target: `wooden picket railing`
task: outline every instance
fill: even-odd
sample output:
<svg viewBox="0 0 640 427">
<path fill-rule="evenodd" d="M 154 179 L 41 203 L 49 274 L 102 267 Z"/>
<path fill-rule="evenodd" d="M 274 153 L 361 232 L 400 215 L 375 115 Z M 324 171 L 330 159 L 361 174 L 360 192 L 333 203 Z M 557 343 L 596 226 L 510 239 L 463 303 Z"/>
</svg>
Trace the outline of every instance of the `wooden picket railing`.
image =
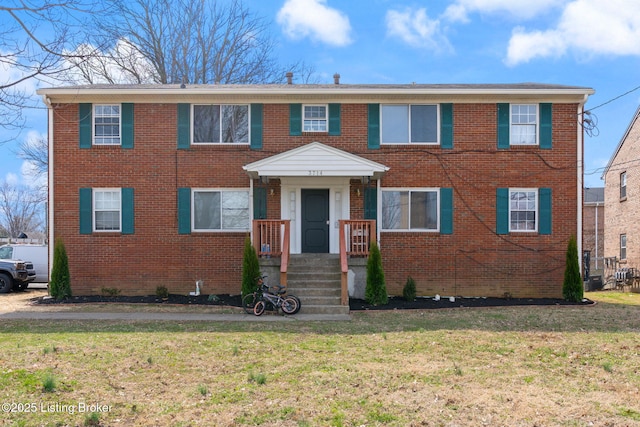
<svg viewBox="0 0 640 427">
<path fill-rule="evenodd" d="M 369 250 L 371 243 L 376 242 L 376 229 L 375 220 L 339 220 L 339 246 L 341 270 L 341 305 L 349 305 L 348 286 L 348 257 L 365 257 L 369 255 Z"/>
<path fill-rule="evenodd" d="M 281 270 L 280 284 L 286 287 L 286 275 L 288 266 L 290 251 L 290 220 L 253 220 L 253 244 L 259 257 L 281 257 Z"/>
</svg>

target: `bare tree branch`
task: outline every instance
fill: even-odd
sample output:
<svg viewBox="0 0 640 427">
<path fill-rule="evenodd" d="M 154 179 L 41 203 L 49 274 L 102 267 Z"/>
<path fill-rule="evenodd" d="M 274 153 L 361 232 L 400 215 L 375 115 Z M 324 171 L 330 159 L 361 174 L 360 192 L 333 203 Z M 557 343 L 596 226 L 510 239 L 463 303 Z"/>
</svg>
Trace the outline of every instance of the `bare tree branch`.
<svg viewBox="0 0 640 427">
<path fill-rule="evenodd" d="M 38 196 L 26 186 L 13 186 L 4 181 L 0 186 L 0 228 L 4 229 L 9 237 L 17 237 L 23 232 L 27 234 L 39 231 L 42 227 L 42 220 L 40 216 L 44 211 L 42 202 Z"/>
</svg>

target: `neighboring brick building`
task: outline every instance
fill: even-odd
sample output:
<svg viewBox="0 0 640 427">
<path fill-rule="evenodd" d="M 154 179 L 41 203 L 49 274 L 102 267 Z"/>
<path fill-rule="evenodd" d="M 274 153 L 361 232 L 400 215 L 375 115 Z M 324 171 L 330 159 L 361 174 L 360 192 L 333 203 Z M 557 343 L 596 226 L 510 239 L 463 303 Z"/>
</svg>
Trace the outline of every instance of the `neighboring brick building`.
<svg viewBox="0 0 640 427">
<path fill-rule="evenodd" d="M 124 294 L 153 294 L 159 284 L 178 294 L 192 291 L 196 280 L 202 279 L 209 293 L 239 293 L 244 239 L 255 219 L 290 220 L 290 253 L 339 252 L 338 220 L 375 219 L 389 294 L 400 295 L 408 275 L 416 280 L 418 295 L 561 297 L 567 242 L 572 234 L 582 238 L 582 134 L 578 121 L 591 88 L 536 84 L 474 85 L 288 85 L 86 86 L 39 89 L 49 109 L 51 240 L 63 239 L 69 258 L 74 294 L 97 294 L 104 288 L 117 288 Z"/>
<path fill-rule="evenodd" d="M 634 114 L 625 133 L 620 141 L 609 162 L 603 175 L 605 182 L 605 210 L 606 208 L 604 257 L 616 257 L 620 262 L 619 267 L 640 267 L 640 169 L 640 106 Z"/>
<path fill-rule="evenodd" d="M 601 187 L 597 188 L 584 188 L 583 219 L 583 252 L 589 251 L 589 264 L 590 268 L 589 275 L 603 275 L 604 261 L 604 228 L 605 220 L 604 197 L 604 188 Z M 583 277 L 587 278 L 583 270 Z"/>
</svg>

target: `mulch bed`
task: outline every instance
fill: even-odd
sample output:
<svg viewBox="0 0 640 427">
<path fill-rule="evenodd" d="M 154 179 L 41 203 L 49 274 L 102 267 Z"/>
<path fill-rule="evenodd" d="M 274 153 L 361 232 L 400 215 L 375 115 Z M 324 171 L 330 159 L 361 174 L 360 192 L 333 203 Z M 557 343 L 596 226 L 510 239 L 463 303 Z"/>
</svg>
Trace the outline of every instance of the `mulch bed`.
<svg viewBox="0 0 640 427">
<path fill-rule="evenodd" d="M 578 303 L 569 302 L 563 299 L 541 298 L 455 298 L 453 302 L 446 298 L 442 298 L 438 301 L 431 297 L 420 297 L 412 301 L 407 301 L 401 297 L 390 297 L 388 304 L 374 306 L 361 299 L 350 299 L 349 305 L 351 311 L 372 310 L 434 309 L 461 307 L 488 307 L 511 306 L 549 306 L 570 305 L 579 306 L 594 305 L 593 301 L 586 299 Z M 61 300 L 40 297 L 34 300 L 34 304 L 50 304 L 125 303 L 196 305 L 207 305 L 241 307 L 241 295 L 210 295 L 190 296 L 171 294 L 166 298 L 160 298 L 154 295 L 150 296 L 77 296 Z"/>
</svg>

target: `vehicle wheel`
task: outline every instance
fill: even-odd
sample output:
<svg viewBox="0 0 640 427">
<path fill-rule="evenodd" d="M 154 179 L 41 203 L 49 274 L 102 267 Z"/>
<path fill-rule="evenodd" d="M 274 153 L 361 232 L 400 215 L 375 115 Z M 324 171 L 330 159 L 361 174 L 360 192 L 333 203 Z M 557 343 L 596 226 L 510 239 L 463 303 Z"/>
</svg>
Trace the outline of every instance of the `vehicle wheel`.
<svg viewBox="0 0 640 427">
<path fill-rule="evenodd" d="M 284 313 L 290 315 L 295 314 L 299 309 L 299 303 L 296 297 L 288 296 L 283 300 L 281 308 Z"/>
<path fill-rule="evenodd" d="M 246 295 L 245 295 L 242 300 L 242 306 L 246 313 L 249 314 L 253 314 L 253 310 L 256 302 L 256 295 L 255 293 L 251 293 Z"/>
<path fill-rule="evenodd" d="M 253 311 L 254 315 L 259 316 L 263 314 L 266 308 L 266 305 L 264 301 L 260 301 L 256 302 L 253 308 Z"/>
<path fill-rule="evenodd" d="M 290 314 L 295 314 L 300 311 L 301 306 L 301 302 L 299 298 L 297 296 L 293 295 L 289 295 L 286 297 L 290 297 L 296 300 L 297 304 L 297 307 L 293 313 Z"/>
<path fill-rule="evenodd" d="M 0 273 L 0 293 L 7 293 L 11 291 L 13 285 L 11 277 L 3 273 Z"/>
</svg>

